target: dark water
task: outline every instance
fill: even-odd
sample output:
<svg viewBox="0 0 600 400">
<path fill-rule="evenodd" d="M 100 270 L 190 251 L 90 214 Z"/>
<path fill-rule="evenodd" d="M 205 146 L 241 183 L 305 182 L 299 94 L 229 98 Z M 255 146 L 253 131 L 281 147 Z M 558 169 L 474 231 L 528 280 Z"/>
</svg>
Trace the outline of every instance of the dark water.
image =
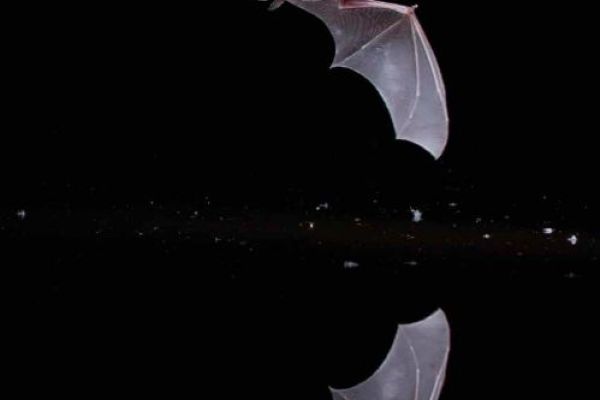
<svg viewBox="0 0 600 400">
<path fill-rule="evenodd" d="M 397 324 L 421 319 L 440 307 L 447 312 L 452 331 L 452 352 L 443 399 L 489 399 L 586 398 L 593 392 L 598 333 L 595 322 L 598 284 L 600 217 L 595 183 L 598 167 L 586 104 L 571 101 L 585 85 L 553 80 L 551 96 L 546 83 L 558 73 L 585 80 L 582 69 L 559 57 L 544 32 L 556 32 L 547 11 L 522 7 L 507 33 L 506 18 L 490 5 L 439 5 L 423 1 L 419 11 L 446 76 L 452 122 L 451 145 L 438 163 L 413 145 L 394 141 L 385 109 L 370 86 L 347 71 L 327 71 L 333 48 L 320 24 L 290 7 L 268 15 L 261 4 L 229 1 L 200 10 L 165 8 L 76 9 L 79 19 L 66 18 L 62 7 L 13 14 L 28 28 L 14 40 L 13 72 L 0 172 L 3 185 L 0 207 L 3 284 L 11 317 L 6 319 L 11 374 L 21 391 L 82 398 L 98 393 L 112 394 L 281 399 L 329 399 L 327 388 L 353 385 L 371 374 L 387 353 Z M 414 223 L 412 210 L 422 211 L 422 221 Z"/>
<path fill-rule="evenodd" d="M 124 220 L 112 219 L 116 213 L 84 212 L 69 216 L 56 213 L 51 221 L 44 221 L 50 210 L 33 210 L 26 219 L 12 225 L 3 240 L 13 261 L 3 268 L 19 277 L 5 282 L 18 293 L 11 304 L 28 310 L 17 327 L 25 329 L 18 343 L 19 368 L 49 390 L 64 393 L 115 392 L 123 385 L 128 393 L 199 394 L 207 390 L 227 390 L 228 399 L 259 392 L 263 398 L 277 398 L 291 390 L 289 398 L 328 398 L 327 386 L 344 387 L 359 382 L 375 370 L 387 352 L 397 323 L 421 319 L 439 307 L 447 311 L 452 330 L 453 348 L 444 398 L 474 398 L 493 387 L 489 398 L 509 398 L 518 386 L 523 398 L 556 393 L 583 398 L 591 386 L 591 371 L 584 361 L 593 357 L 597 332 L 594 320 L 598 248 L 594 237 L 582 234 L 576 247 L 567 242 L 563 231 L 549 236 L 529 229 L 515 230 L 488 225 L 484 229 L 472 226 L 454 228 L 432 222 L 412 223 L 409 217 L 371 216 L 358 221 L 331 211 L 291 214 L 228 210 L 206 205 L 194 211 L 164 206 L 155 209 L 119 211 Z M 35 230 L 61 221 L 55 232 Z M 482 238 L 481 232 L 492 232 L 489 239 Z"/>
</svg>

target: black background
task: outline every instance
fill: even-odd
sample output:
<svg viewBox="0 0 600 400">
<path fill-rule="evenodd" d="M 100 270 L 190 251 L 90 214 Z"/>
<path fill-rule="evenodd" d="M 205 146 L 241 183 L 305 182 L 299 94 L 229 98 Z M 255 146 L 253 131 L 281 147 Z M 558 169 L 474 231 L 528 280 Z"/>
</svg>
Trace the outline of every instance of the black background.
<svg viewBox="0 0 600 400">
<path fill-rule="evenodd" d="M 328 70 L 334 46 L 322 23 L 290 5 L 268 14 L 264 3 L 237 0 L 190 5 L 176 4 L 63 3 L 6 10 L 5 99 L 2 135 L 0 219 L 5 289 L 10 289 L 8 306 L 18 316 L 17 339 L 6 344 L 19 356 L 10 364 L 23 389 L 85 396 L 95 393 L 189 393 L 195 396 L 328 399 L 327 386 L 346 387 L 366 378 L 386 354 L 397 323 L 419 320 L 440 306 L 447 312 L 453 332 L 453 351 L 442 399 L 588 397 L 595 367 L 585 365 L 597 352 L 594 304 L 598 263 L 597 126 L 592 45 L 594 25 L 585 21 L 592 10 L 559 2 L 500 4 L 422 1 L 418 12 L 445 74 L 452 125 L 449 146 L 439 162 L 411 143 L 396 142 L 384 105 L 368 82 L 346 70 Z M 425 211 L 423 223 L 411 224 L 410 207 Z M 574 247 L 565 240 L 575 233 L 580 242 Z M 360 263 L 359 268 L 343 268 L 346 260 Z M 557 230 L 552 236 L 541 233 L 545 226 Z"/>
</svg>

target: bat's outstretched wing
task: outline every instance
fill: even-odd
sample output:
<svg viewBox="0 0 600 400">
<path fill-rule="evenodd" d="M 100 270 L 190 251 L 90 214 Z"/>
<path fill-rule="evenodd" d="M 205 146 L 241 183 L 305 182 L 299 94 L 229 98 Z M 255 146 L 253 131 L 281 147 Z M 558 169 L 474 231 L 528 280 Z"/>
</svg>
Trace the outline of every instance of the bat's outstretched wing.
<svg viewBox="0 0 600 400">
<path fill-rule="evenodd" d="M 386 359 L 378 370 L 372 376 L 362 383 L 349 389 L 331 389 L 334 400 L 438 400 L 444 380 L 450 345 L 450 330 L 445 314 L 440 310 L 424 320 L 413 324 L 405 325 L 400 325 L 392 347 Z"/>
<path fill-rule="evenodd" d="M 438 64 L 425 34 L 412 8 L 386 2 L 369 0 L 286 0 L 321 19 L 327 26 L 335 39 L 336 51 L 333 67 L 343 67 L 353 70 L 367 78 L 376 88 L 384 100 L 390 112 L 398 139 L 408 140 L 419 145 L 428 151 L 436 158 L 440 157 L 447 143 L 449 122 L 446 104 L 446 97 L 444 85 Z M 275 5 L 283 3 L 283 0 L 276 0 Z"/>
</svg>

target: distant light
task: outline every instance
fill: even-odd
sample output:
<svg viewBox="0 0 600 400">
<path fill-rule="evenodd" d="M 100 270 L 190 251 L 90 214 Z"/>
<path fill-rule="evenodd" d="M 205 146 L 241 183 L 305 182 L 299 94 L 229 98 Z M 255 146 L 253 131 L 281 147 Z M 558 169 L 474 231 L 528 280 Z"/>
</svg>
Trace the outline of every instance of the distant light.
<svg viewBox="0 0 600 400">
<path fill-rule="evenodd" d="M 411 208 L 412 217 L 412 221 L 416 223 L 418 223 L 422 221 L 423 219 L 423 214 L 420 210 Z"/>
<path fill-rule="evenodd" d="M 566 240 L 574 246 L 577 245 L 578 241 L 578 237 L 576 235 L 572 235 Z"/>
<path fill-rule="evenodd" d="M 551 235 L 553 234 L 555 230 L 553 228 L 549 227 L 543 229 L 543 233 L 546 235 Z"/>
<path fill-rule="evenodd" d="M 359 263 L 352 261 L 345 261 L 343 265 L 344 265 L 344 268 L 349 269 L 357 268 L 361 265 Z"/>
<path fill-rule="evenodd" d="M 486 233 L 486 234 L 483 235 L 483 238 L 487 240 L 491 239 L 491 235 Z"/>
<path fill-rule="evenodd" d="M 322 203 L 316 206 L 316 211 L 327 210 L 331 207 L 330 206 L 328 202 L 324 202 L 326 203 Z"/>
<path fill-rule="evenodd" d="M 27 216 L 27 212 L 23 209 L 19 210 L 18 210 L 16 214 L 17 216 L 20 220 L 24 220 Z"/>
</svg>

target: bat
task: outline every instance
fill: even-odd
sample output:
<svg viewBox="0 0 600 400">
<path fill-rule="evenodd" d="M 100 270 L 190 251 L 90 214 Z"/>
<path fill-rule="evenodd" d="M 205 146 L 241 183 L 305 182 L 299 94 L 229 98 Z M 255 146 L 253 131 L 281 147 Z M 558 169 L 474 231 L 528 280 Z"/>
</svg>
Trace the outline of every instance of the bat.
<svg viewBox="0 0 600 400">
<path fill-rule="evenodd" d="M 414 324 L 400 325 L 391 348 L 384 362 L 372 376 L 363 382 L 351 388 L 345 389 L 330 389 L 334 400 L 438 400 L 444 380 L 450 345 L 450 330 L 444 311 L 439 310 L 427 318 Z"/>
<path fill-rule="evenodd" d="M 324 22 L 334 38 L 336 49 L 332 66 L 350 69 L 363 76 L 375 87 L 385 102 L 391 117 L 397 139 L 410 141 L 422 147 L 437 159 L 442 155 L 448 140 L 449 120 L 446 101 L 446 90 L 437 60 L 422 27 L 415 14 L 416 6 L 410 7 L 376 0 L 274 0 L 269 9 L 276 9 L 286 1 L 316 16 Z"/>
</svg>

